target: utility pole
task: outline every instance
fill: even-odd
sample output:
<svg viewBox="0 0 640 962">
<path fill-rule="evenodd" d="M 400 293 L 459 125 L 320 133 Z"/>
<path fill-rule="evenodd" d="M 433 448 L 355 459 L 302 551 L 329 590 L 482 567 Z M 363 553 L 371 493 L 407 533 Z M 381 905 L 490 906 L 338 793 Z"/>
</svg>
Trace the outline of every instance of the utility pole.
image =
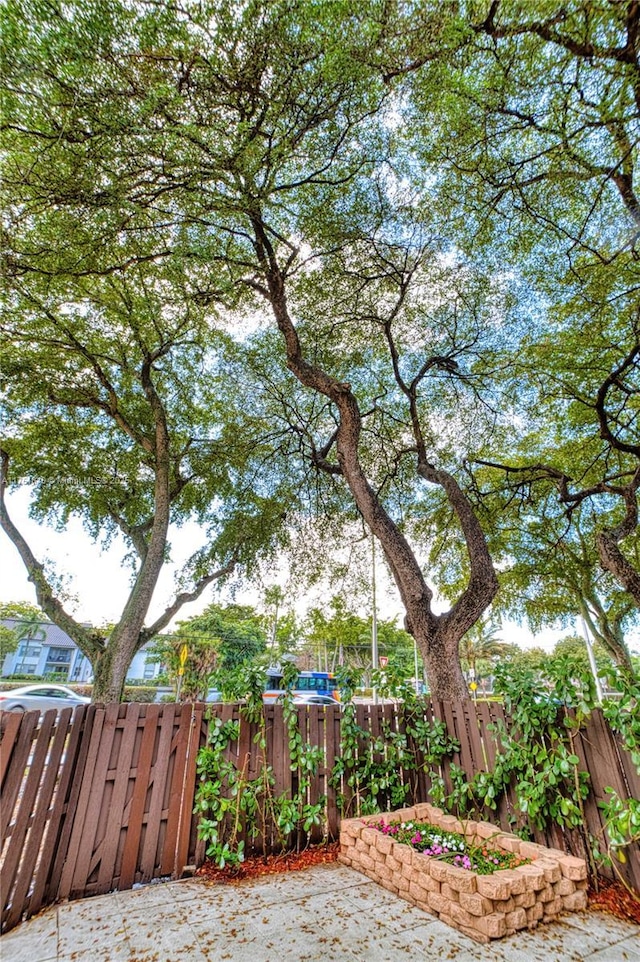
<svg viewBox="0 0 640 962">
<path fill-rule="evenodd" d="M 379 663 L 378 658 L 377 614 L 376 595 L 376 571 L 375 548 L 375 537 L 372 532 L 372 667 L 374 672 L 378 670 Z M 373 702 L 376 706 L 378 702 L 377 695 L 377 690 L 373 686 Z"/>
<path fill-rule="evenodd" d="M 279 596 L 275 595 L 275 606 L 271 638 L 271 648 L 270 661 L 273 666 L 275 663 L 275 653 L 277 637 L 278 615 L 278 606 Z"/>
<path fill-rule="evenodd" d="M 598 704 L 601 705 L 603 700 L 603 694 L 600 680 L 598 673 L 592 644 L 591 640 L 584 617 L 581 617 L 582 633 L 586 644 L 591 670 L 595 681 L 596 695 Z"/>
</svg>

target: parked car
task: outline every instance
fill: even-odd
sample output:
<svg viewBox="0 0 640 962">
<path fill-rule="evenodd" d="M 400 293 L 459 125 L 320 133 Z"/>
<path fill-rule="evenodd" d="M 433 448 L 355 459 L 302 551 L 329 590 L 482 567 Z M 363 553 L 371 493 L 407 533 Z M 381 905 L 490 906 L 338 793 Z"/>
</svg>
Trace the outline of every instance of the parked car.
<svg viewBox="0 0 640 962">
<path fill-rule="evenodd" d="M 294 695 L 292 700 L 294 705 L 319 705 L 341 707 L 339 702 L 331 696 L 310 692 L 307 694 L 300 694 Z M 280 695 L 275 701 L 276 704 L 282 704 L 284 696 Z"/>
<path fill-rule="evenodd" d="M 40 684 L 25 686 L 0 692 L 0 710 L 17 712 L 21 711 L 38 710 L 42 712 L 54 708 L 60 710 L 67 707 L 75 707 L 90 703 L 90 698 L 79 695 L 65 685 Z"/>
</svg>

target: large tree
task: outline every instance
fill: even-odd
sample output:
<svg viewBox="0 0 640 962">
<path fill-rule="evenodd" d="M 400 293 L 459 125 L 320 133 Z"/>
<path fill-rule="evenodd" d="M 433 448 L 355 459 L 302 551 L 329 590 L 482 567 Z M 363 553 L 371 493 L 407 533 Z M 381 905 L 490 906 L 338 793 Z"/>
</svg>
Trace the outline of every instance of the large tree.
<svg viewBox="0 0 640 962">
<path fill-rule="evenodd" d="M 440 314 L 430 302 L 416 312 L 422 268 L 444 254 L 439 244 L 409 239 L 395 252 L 394 224 L 376 240 L 374 219 L 392 205 L 391 186 L 397 176 L 389 165 L 401 101 L 385 87 L 380 72 L 365 63 L 382 35 L 376 3 L 368 30 L 363 31 L 359 5 L 263 2 L 210 2 L 181 10 L 154 2 L 139 7 L 105 2 L 54 16 L 20 0 L 7 5 L 12 66 L 8 98 L 10 167 L 4 185 L 12 198 L 10 272 L 48 276 L 52 268 L 80 278 L 97 253 L 103 272 L 126 273 L 134 261 L 184 263 L 198 279 L 203 303 L 229 290 L 254 292 L 256 310 L 270 315 L 280 334 L 287 366 L 303 387 L 326 401 L 326 432 L 313 445 L 315 467 L 340 480 L 382 548 L 406 609 L 406 625 L 419 645 L 435 695 L 462 698 L 467 690 L 459 664 L 458 643 L 495 596 L 497 581 L 480 524 L 455 475 L 462 451 L 438 443 L 435 380 L 468 377 L 473 310 L 459 298 Z M 416 548 L 410 545 L 392 487 L 393 469 L 385 455 L 385 436 L 366 432 L 373 387 L 327 338 L 332 319 L 314 331 L 339 268 L 343 291 L 349 290 L 349 263 L 332 254 L 349 249 L 360 258 L 360 280 L 374 308 L 368 325 L 382 366 L 380 389 L 394 395 L 386 424 L 399 420 L 393 443 L 403 475 L 413 475 L 412 486 L 438 490 L 451 506 L 469 560 L 467 581 L 448 611 L 438 614 Z M 421 345 L 413 354 L 401 331 L 411 320 L 403 307 L 414 281 L 418 286 L 411 310 Z M 316 270 L 325 276 L 324 295 L 305 302 L 305 285 Z M 44 207 L 49 231 L 45 247 L 31 227 L 33 215 Z M 117 250 L 122 238 L 142 237 L 144 250 L 131 256 Z M 336 319 L 336 327 L 366 319 L 356 310 Z M 430 23 L 436 30 L 442 17 L 437 6 L 429 5 Z M 61 231 L 74 238 L 70 253 L 59 245 Z M 437 318 L 450 331 L 431 338 Z M 465 315 L 463 335 L 455 336 L 460 312 Z M 358 229 L 345 231 L 344 212 Z M 384 275 L 379 284 L 373 274 L 383 264 Z M 95 224 L 105 240 L 96 246 Z"/>
<path fill-rule="evenodd" d="M 426 170 L 438 165 L 437 193 L 449 203 L 457 244 L 487 259 L 488 270 L 507 272 L 520 283 L 513 287 L 526 328 L 513 364 L 513 432 L 501 443 L 494 436 L 488 461 L 503 463 L 508 491 L 519 478 L 526 511 L 539 493 L 542 505 L 551 482 L 570 521 L 583 502 L 600 519 L 591 529 L 600 564 L 639 605 L 640 583 L 636 559 L 640 439 L 638 432 L 638 258 L 640 204 L 637 191 L 638 113 L 640 106 L 640 8 L 635 1 L 610 3 L 600 0 L 576 0 L 570 3 L 492 1 L 458 9 L 451 17 L 446 67 L 440 70 L 440 92 L 434 95 L 433 76 L 437 58 L 432 36 L 413 33 L 403 46 L 397 21 L 387 27 L 394 40 L 395 59 L 380 62 L 389 83 L 410 79 L 413 122 L 421 128 L 418 151 Z"/>
<path fill-rule="evenodd" d="M 0 485 L 0 525 L 18 549 L 43 611 L 74 639 L 93 666 L 95 700 L 119 700 L 130 660 L 143 644 L 168 625 L 185 603 L 195 600 L 209 585 L 254 562 L 280 528 L 282 496 L 256 482 L 256 474 L 273 452 L 258 417 L 251 418 L 238 403 L 221 318 L 176 263 L 151 265 L 141 257 L 124 271 L 105 271 L 98 259 L 92 260 L 89 277 L 69 277 L 61 273 L 42 279 L 46 259 L 7 276 L 9 310 L 4 319 L 3 371 L 6 381 Z M 53 573 L 45 568 L 11 518 L 6 490 L 10 482 L 30 485 L 33 514 L 63 527 L 71 515 L 80 515 L 93 538 L 108 543 L 119 533 L 127 547 L 132 574 L 131 590 L 116 624 L 107 633 L 80 623 L 61 599 Z M 147 620 L 161 570 L 170 556 L 170 527 L 193 518 L 203 525 L 203 544 L 194 550 L 177 583 L 175 596 L 158 616 Z M 126 251 L 135 260 L 133 244 Z"/>
</svg>

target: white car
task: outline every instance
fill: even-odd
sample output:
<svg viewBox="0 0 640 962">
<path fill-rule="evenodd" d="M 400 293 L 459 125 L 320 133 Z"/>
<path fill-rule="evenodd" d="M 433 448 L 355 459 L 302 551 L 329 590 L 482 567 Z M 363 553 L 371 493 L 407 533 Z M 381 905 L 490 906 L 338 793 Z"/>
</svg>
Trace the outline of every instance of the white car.
<svg viewBox="0 0 640 962">
<path fill-rule="evenodd" d="M 0 710 L 17 712 L 22 711 L 37 710 L 41 712 L 54 708 L 59 710 L 68 707 L 90 704 L 91 699 L 77 694 L 70 688 L 60 685 L 42 683 L 4 691 L 0 691 Z"/>
<path fill-rule="evenodd" d="M 341 707 L 340 703 L 330 695 L 309 692 L 309 693 L 298 694 L 294 693 L 292 699 L 293 705 L 322 705 L 326 707 L 332 706 L 335 707 Z M 280 694 L 275 700 L 274 704 L 282 704 L 285 696 Z"/>
</svg>

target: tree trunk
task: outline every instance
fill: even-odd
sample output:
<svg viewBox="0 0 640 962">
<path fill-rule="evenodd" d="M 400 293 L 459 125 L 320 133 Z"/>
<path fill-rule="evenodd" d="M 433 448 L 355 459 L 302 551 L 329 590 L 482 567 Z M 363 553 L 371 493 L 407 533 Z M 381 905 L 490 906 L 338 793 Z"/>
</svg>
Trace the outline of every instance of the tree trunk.
<svg viewBox="0 0 640 962">
<path fill-rule="evenodd" d="M 619 548 L 616 535 L 608 531 L 602 531 L 597 534 L 596 539 L 599 557 L 603 568 L 611 574 L 633 598 L 637 606 L 640 607 L 640 575 L 623 554 Z"/>
<path fill-rule="evenodd" d="M 469 697 L 468 686 L 461 667 L 459 658 L 456 657 L 459 641 L 454 633 L 449 635 L 444 631 L 440 631 L 423 642 L 416 635 L 416 641 L 420 650 L 425 652 L 424 657 L 431 695 L 435 698 L 448 701 L 464 700 Z"/>
<path fill-rule="evenodd" d="M 420 459 L 417 468 L 426 481 L 443 487 L 459 521 L 470 560 L 470 575 L 467 587 L 450 611 L 438 616 L 433 613 L 431 605 L 433 596 L 414 553 L 402 532 L 387 512 L 363 471 L 359 456 L 361 417 L 357 400 L 349 384 L 342 383 L 304 357 L 297 331 L 288 311 L 284 279 L 261 217 L 253 215 L 257 251 L 267 286 L 260 289 L 269 302 L 285 345 L 288 367 L 302 384 L 325 396 L 336 406 L 339 416 L 336 444 L 338 464 L 358 509 L 373 535 L 378 539 L 390 568 L 406 611 L 406 627 L 415 639 L 425 663 L 432 696 L 446 700 L 468 698 L 467 687 L 460 664 L 459 641 L 492 602 L 497 590 L 497 580 L 482 530 L 468 500 L 451 475 L 437 470 Z"/>
<path fill-rule="evenodd" d="M 92 697 L 93 702 L 104 703 L 117 702 L 121 701 L 127 674 L 133 655 L 123 648 L 108 643 L 103 652 L 94 660 L 92 665 L 94 674 Z"/>
<path fill-rule="evenodd" d="M 620 627 L 614 624 L 610 624 L 604 611 L 598 605 L 598 609 L 593 615 L 587 602 L 583 597 L 580 603 L 581 615 L 595 640 L 600 643 L 627 678 L 633 678 L 635 674 L 630 654 L 626 646 Z M 593 598 L 589 600 L 594 604 Z"/>
</svg>

